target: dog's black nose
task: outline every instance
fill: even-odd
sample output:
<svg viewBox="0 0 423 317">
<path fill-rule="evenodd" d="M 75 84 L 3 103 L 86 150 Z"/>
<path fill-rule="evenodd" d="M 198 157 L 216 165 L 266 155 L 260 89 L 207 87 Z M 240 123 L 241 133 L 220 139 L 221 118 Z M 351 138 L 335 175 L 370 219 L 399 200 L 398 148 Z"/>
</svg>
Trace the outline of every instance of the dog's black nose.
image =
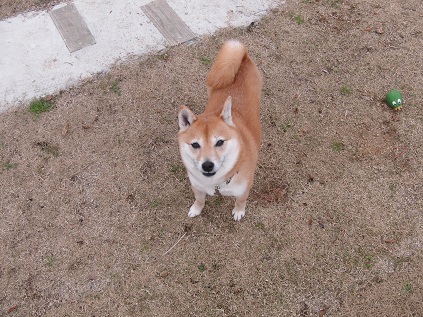
<svg viewBox="0 0 423 317">
<path fill-rule="evenodd" d="M 214 163 L 210 161 L 205 161 L 202 165 L 202 169 L 206 172 L 210 172 L 212 171 L 214 167 Z"/>
</svg>

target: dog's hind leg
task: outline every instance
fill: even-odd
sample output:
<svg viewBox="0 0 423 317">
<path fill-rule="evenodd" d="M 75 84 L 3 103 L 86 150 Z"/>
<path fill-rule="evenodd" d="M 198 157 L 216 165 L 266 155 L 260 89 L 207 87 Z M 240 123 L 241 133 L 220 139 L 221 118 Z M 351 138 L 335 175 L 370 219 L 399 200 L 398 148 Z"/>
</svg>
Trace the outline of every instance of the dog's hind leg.
<svg viewBox="0 0 423 317">
<path fill-rule="evenodd" d="M 195 197 L 195 201 L 193 205 L 191 206 L 189 211 L 188 214 L 189 217 L 194 217 L 199 215 L 204 207 L 205 203 L 206 195 L 206 193 L 198 190 L 193 187 L 192 189 L 194 193 Z"/>
</svg>

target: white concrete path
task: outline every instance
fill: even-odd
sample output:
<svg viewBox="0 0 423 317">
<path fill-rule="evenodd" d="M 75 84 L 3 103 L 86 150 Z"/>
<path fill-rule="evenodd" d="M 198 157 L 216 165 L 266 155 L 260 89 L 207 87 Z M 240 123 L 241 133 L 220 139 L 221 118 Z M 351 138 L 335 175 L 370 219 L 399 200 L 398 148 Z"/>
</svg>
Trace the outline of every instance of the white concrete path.
<svg viewBox="0 0 423 317">
<path fill-rule="evenodd" d="M 73 2 L 96 40 L 96 44 L 84 48 L 70 54 L 48 12 L 34 12 L 0 21 L 0 112 L 12 106 L 41 96 L 55 93 L 97 73 L 107 71 L 111 65 L 132 55 L 140 55 L 158 51 L 168 46 L 165 39 L 141 10 L 141 6 L 148 4 L 152 0 L 77 0 Z M 197 36 L 214 33 L 217 29 L 230 26 L 243 26 L 257 20 L 269 10 L 284 1 L 272 0 L 168 0 L 169 5 Z"/>
</svg>

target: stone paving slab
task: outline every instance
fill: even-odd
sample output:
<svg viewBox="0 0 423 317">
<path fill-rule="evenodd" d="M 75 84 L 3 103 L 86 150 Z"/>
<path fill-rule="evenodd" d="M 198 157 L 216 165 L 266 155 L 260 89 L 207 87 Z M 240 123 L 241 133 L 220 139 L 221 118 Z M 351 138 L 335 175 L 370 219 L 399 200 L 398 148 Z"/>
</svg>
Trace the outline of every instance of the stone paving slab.
<svg viewBox="0 0 423 317">
<path fill-rule="evenodd" d="M 49 12 L 51 17 L 55 24 L 64 41 L 70 52 L 74 52 L 88 46 L 92 45 L 96 43 L 95 39 L 91 33 L 85 22 L 82 17 L 73 3 L 69 3 L 62 7 L 53 10 Z"/>
</svg>

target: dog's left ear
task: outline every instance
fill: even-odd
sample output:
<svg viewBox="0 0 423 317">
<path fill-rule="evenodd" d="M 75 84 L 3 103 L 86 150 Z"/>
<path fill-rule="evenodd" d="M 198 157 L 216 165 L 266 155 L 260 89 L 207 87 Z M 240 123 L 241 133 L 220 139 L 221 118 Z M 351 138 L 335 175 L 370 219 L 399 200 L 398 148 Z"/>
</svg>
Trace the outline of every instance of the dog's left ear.
<svg viewBox="0 0 423 317">
<path fill-rule="evenodd" d="M 232 120 L 232 114 L 231 110 L 232 106 L 232 99 L 230 95 L 226 100 L 222 111 L 220 117 L 230 126 L 234 126 L 234 124 Z"/>
<path fill-rule="evenodd" d="M 193 112 L 187 107 L 185 106 L 181 106 L 179 110 L 178 116 L 178 120 L 180 129 L 180 131 L 184 131 L 188 129 L 191 124 L 197 119 Z"/>
</svg>

